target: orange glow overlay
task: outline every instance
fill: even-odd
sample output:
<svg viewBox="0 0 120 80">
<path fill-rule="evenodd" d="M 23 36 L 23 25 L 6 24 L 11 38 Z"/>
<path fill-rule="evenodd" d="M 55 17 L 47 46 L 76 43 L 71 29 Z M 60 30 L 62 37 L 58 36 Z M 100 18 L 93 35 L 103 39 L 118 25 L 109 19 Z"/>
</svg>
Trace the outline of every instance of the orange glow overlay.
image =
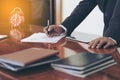
<svg viewBox="0 0 120 80">
<path fill-rule="evenodd" d="M 1 23 L 10 24 L 10 19 L 11 13 L 14 9 L 14 8 L 18 7 L 21 8 L 21 9 L 24 14 L 23 13 L 25 20 L 24 25 L 25 23 L 29 23 L 29 22 L 31 18 L 30 15 L 31 17 L 31 1 L 29 0 L 0 0 L 0 21 Z"/>
<path fill-rule="evenodd" d="M 24 14 L 22 10 L 20 9 L 22 8 L 17 7 L 13 9 L 10 14 L 10 20 L 9 18 L 11 26 L 16 27 L 20 26 L 20 23 L 21 25 L 24 21 Z"/>
</svg>

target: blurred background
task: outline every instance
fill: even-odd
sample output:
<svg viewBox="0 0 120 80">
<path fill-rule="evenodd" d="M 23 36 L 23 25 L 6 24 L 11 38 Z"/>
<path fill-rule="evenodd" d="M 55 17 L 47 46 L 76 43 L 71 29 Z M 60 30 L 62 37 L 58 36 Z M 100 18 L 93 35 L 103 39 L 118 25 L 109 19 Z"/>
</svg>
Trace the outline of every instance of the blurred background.
<svg viewBox="0 0 120 80">
<path fill-rule="evenodd" d="M 53 0 L 0 0 L 0 23 L 7 23 L 9 22 L 10 12 L 16 7 L 20 7 L 24 13 L 25 21 L 25 23 L 34 24 L 32 25 L 37 25 L 46 26 L 47 20 L 49 19 L 51 20 L 51 24 L 54 23 L 53 20 L 54 19 L 50 17 L 52 16 L 54 12 L 52 12 L 54 8 L 51 8 L 54 6 L 51 4 Z"/>
</svg>

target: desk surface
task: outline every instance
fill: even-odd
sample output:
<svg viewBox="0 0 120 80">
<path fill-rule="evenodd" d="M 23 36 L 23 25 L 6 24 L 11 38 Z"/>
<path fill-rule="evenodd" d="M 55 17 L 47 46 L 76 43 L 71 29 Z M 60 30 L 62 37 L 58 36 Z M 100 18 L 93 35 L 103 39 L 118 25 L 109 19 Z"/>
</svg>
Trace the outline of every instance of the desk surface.
<svg viewBox="0 0 120 80">
<path fill-rule="evenodd" d="M 25 25 L 21 27 L 15 28 L 11 28 L 10 26 L 3 24 L 1 24 L 0 27 L 0 34 L 5 34 L 9 35 L 8 38 L 1 40 L 0 41 L 0 55 L 5 54 L 7 54 L 24 49 L 32 47 L 39 47 L 51 49 L 59 50 L 60 54 L 58 55 L 61 59 L 62 58 L 79 53 L 79 52 L 88 51 L 94 52 L 101 53 L 111 54 L 116 61 L 118 62 L 117 65 L 115 65 L 113 66 L 98 72 L 89 76 L 85 78 L 80 78 L 72 76 L 71 75 L 56 71 L 51 68 L 50 65 L 47 65 L 36 67 L 19 72 L 13 72 L 0 68 L 0 80 L 120 80 L 120 57 L 116 49 L 116 47 L 109 49 L 88 49 L 87 46 L 89 45 L 80 42 L 76 42 L 68 40 L 64 38 L 59 41 L 59 42 L 54 44 L 46 43 L 24 43 L 20 42 L 20 38 L 21 39 L 35 32 L 43 31 L 42 30 L 42 28 L 38 26 L 33 25 L 27 26 L 29 25 Z"/>
</svg>

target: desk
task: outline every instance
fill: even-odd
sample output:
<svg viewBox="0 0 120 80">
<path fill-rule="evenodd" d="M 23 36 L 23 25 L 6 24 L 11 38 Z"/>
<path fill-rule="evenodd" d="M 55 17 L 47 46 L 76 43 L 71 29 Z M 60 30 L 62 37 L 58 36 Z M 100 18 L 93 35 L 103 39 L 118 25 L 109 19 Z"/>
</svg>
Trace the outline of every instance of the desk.
<svg viewBox="0 0 120 80">
<path fill-rule="evenodd" d="M 59 41 L 59 42 L 54 44 L 44 43 L 24 43 L 20 42 L 20 38 L 21 39 L 37 31 L 37 32 L 42 31 L 42 28 L 37 26 L 31 25 L 32 26 L 27 25 L 21 26 L 23 27 L 15 28 L 10 28 L 10 26 L 8 25 L 0 25 L 0 34 L 8 34 L 9 36 L 8 38 L 1 40 L 0 41 L 0 55 L 4 54 L 8 54 L 17 51 L 32 47 L 39 47 L 51 49 L 59 50 L 60 54 L 58 55 L 61 59 L 62 58 L 79 53 L 79 52 L 88 51 L 97 52 L 102 53 L 111 54 L 113 57 L 118 63 L 117 65 L 113 66 L 98 72 L 89 76 L 85 78 L 80 78 L 76 77 L 60 72 L 54 70 L 48 65 L 40 66 L 29 69 L 19 72 L 11 72 L 11 71 L 0 68 L 0 80 L 120 80 L 120 57 L 116 49 L 116 47 L 109 49 L 89 49 L 87 48 L 87 44 L 82 43 L 78 42 L 71 41 L 64 38 Z"/>
</svg>

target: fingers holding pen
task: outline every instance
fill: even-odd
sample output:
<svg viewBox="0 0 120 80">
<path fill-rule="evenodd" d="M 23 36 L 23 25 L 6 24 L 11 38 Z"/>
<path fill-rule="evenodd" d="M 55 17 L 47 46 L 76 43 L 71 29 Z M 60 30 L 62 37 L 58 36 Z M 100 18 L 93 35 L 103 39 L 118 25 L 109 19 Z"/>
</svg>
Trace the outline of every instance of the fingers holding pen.
<svg viewBox="0 0 120 80">
<path fill-rule="evenodd" d="M 44 29 L 43 27 L 43 31 L 47 34 L 47 27 L 45 27 Z"/>
<path fill-rule="evenodd" d="M 44 30 L 44 31 L 49 37 L 58 36 L 62 33 L 62 28 L 58 26 L 54 25 L 50 25 L 49 27 L 45 27 Z"/>
<path fill-rule="evenodd" d="M 43 30 L 48 36 L 50 32 L 53 31 L 54 27 L 53 29 L 53 25 L 52 28 L 50 25 L 48 28 L 48 26 L 43 29 Z"/>
<path fill-rule="evenodd" d="M 57 33 L 56 28 L 58 28 L 54 25 L 53 25 L 49 26 L 49 28 L 47 30 L 47 35 L 50 37 L 56 36 Z"/>
</svg>

